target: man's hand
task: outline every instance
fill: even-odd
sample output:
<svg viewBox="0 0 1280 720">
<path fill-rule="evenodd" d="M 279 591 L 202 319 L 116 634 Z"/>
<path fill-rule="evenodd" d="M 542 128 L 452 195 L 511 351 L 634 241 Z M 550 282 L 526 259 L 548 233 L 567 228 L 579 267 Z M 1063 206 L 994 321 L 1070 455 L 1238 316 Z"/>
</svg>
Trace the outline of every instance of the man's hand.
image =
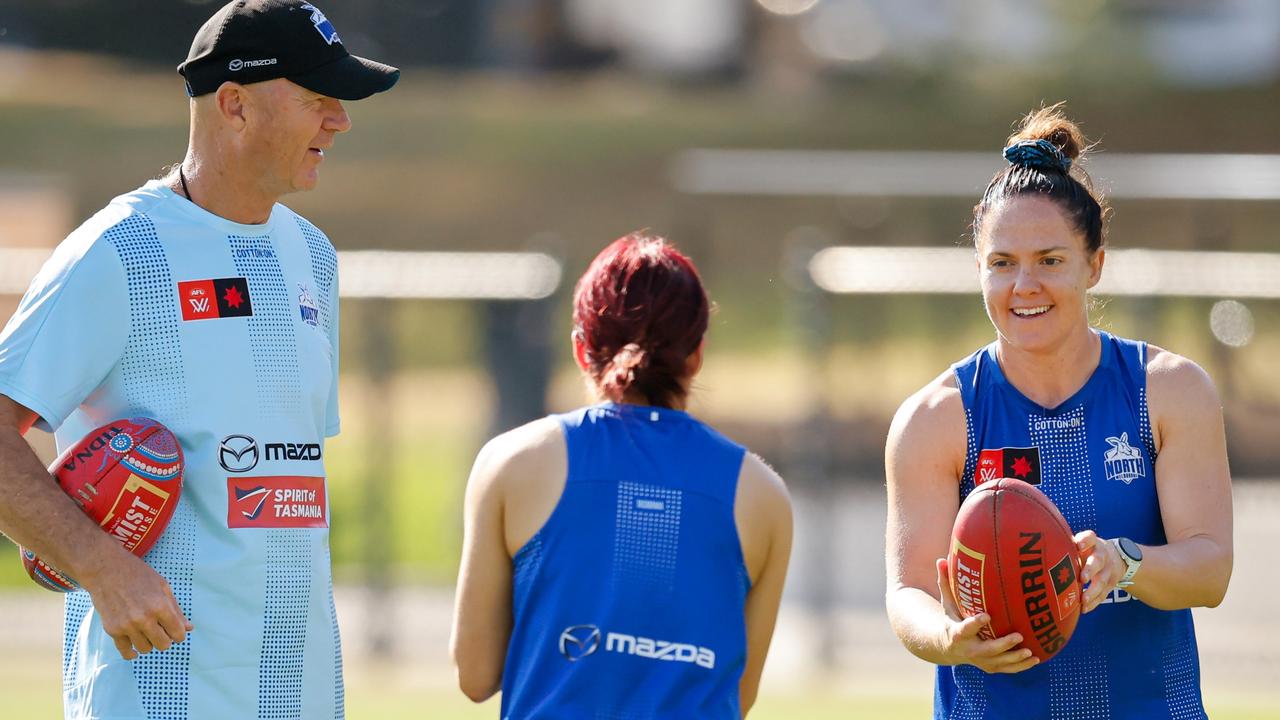
<svg viewBox="0 0 1280 720">
<path fill-rule="evenodd" d="M 187 621 L 167 582 L 143 561 L 126 550 L 85 515 L 58 487 L 21 435 L 37 420 L 35 412 L 0 394 L 0 496 L 8 501 L 0 504 L 0 531 L 74 579 L 90 594 L 105 631 L 111 635 L 123 658 L 130 659 L 154 649 L 163 650 L 184 639 L 193 626 Z"/>
<path fill-rule="evenodd" d="M 122 550 L 101 566 L 90 581 L 82 582 L 82 587 L 89 592 L 103 628 L 113 639 L 122 657 L 128 661 L 153 650 L 167 650 L 175 643 L 183 642 L 194 626 L 186 619 L 167 581 L 143 561 Z"/>
</svg>

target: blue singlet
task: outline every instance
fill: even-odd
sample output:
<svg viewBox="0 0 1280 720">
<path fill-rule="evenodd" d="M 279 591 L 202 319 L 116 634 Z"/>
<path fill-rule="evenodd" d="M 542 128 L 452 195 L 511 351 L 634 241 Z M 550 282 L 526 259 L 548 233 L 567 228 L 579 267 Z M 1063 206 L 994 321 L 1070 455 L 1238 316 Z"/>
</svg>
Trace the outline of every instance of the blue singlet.
<svg viewBox="0 0 1280 720">
<path fill-rule="evenodd" d="M 683 412 L 668 409 L 606 403 L 558 416 L 568 449 L 568 473 L 562 497 L 544 526 L 513 558 L 513 626 L 503 677 L 502 716 L 505 720 L 672 720 L 689 718 L 739 720 L 738 684 L 746 662 L 745 601 L 749 586 L 734 516 L 734 500 L 745 449 Z"/>
<path fill-rule="evenodd" d="M 1074 532 L 1092 528 L 1102 538 L 1126 536 L 1141 544 L 1166 544 L 1155 483 L 1155 454 L 1146 397 L 1146 344 L 1101 333 L 1100 364 L 1082 389 L 1058 407 L 1048 411 L 1028 399 L 1007 381 L 997 361 L 994 343 L 953 366 L 962 395 L 968 424 L 967 455 L 959 493 L 962 500 L 984 479 L 1006 476 L 1029 480 L 1057 504 Z M 1118 589 L 1091 613 L 1082 616 L 1073 637 L 1057 657 L 1019 674 L 988 674 L 970 665 L 942 666 L 937 669 L 934 718 L 941 720 L 996 719 L 1038 720 L 1184 720 L 1206 718 L 1201 699 L 1199 661 L 1190 610 L 1156 610 Z"/>
</svg>

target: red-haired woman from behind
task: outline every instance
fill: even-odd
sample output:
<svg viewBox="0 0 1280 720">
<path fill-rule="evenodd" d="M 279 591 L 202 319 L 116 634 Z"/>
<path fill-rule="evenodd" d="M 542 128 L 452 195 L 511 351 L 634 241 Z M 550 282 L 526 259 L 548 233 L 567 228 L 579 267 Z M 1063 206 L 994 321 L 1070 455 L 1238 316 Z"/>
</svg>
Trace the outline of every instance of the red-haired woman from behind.
<svg viewBox="0 0 1280 720">
<path fill-rule="evenodd" d="M 759 458 L 685 412 L 692 381 L 701 368 L 710 304 L 693 262 L 661 238 L 635 232 L 614 242 L 600 253 L 577 283 L 574 299 L 573 354 L 596 404 L 533 422 L 492 439 L 478 454 L 466 491 L 464 539 L 451 648 L 463 692 L 478 703 L 502 689 L 502 718 L 738 719 L 753 703 L 774 627 L 790 553 L 792 522 L 790 500 L 781 478 Z"/>
</svg>

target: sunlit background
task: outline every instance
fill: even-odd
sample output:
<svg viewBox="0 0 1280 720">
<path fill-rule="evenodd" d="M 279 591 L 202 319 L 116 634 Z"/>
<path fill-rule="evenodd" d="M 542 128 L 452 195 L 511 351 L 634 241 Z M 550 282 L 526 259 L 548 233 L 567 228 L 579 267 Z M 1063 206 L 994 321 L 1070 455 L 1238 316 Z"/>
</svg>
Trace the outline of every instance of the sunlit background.
<svg viewBox="0 0 1280 720">
<path fill-rule="evenodd" d="M 797 502 L 797 545 L 775 646 L 756 718 L 923 717 L 931 704 L 931 668 L 900 648 L 883 619 L 883 445 L 891 413 L 906 396 L 992 337 L 968 251 L 969 212 L 1000 160 L 1002 143 L 1022 113 L 1060 99 L 1102 148 L 1089 168 L 1114 205 L 1108 266 L 1094 312 L 1098 326 L 1188 355 L 1211 372 L 1223 397 L 1236 493 L 1236 565 L 1231 591 L 1220 609 L 1196 611 L 1207 705 L 1213 718 L 1280 718 L 1280 655 L 1269 550 L 1280 543 L 1280 375 L 1280 240 L 1280 5 L 1270 0 L 464 0 L 333 0 L 320 4 L 352 51 L 405 68 L 394 91 L 349 106 L 355 128 L 328 153 L 319 190 L 285 200 L 327 232 L 341 253 L 344 433 L 325 448 L 333 510 L 332 537 L 353 718 L 497 717 L 496 701 L 473 709 L 454 689 L 446 644 L 460 536 L 460 499 L 473 454 L 490 434 L 585 400 L 568 352 L 570 292 L 590 257 L 613 238 L 642 227 L 666 235 L 695 257 L 718 304 L 692 411 L 760 453 L 788 479 Z M 183 157 L 188 105 L 176 72 L 196 29 L 221 3 L 190 0 L 5 0 L 0 6 L 0 316 L 7 317 L 48 251 L 87 216 Z M 0 572 L 0 695 L 13 717 L 54 717 L 59 705 L 60 599 L 26 581 L 12 548 Z M 48 459 L 48 437 L 31 437 Z"/>
</svg>

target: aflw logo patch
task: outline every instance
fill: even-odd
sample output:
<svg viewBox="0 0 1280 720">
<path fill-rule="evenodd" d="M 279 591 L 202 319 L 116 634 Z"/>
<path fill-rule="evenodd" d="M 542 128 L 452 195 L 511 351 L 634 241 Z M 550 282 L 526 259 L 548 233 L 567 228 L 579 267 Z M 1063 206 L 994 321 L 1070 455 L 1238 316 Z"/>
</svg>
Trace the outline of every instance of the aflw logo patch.
<svg viewBox="0 0 1280 720">
<path fill-rule="evenodd" d="M 185 281 L 178 283 L 178 292 L 183 321 L 253 316 L 252 307 L 247 279 L 241 277 L 216 279 Z"/>
<path fill-rule="evenodd" d="M 1002 478 L 1015 478 L 1036 486 L 1041 484 L 1041 465 L 1038 447 L 1022 448 L 982 449 L 979 455 L 976 472 L 975 485 Z"/>
</svg>

